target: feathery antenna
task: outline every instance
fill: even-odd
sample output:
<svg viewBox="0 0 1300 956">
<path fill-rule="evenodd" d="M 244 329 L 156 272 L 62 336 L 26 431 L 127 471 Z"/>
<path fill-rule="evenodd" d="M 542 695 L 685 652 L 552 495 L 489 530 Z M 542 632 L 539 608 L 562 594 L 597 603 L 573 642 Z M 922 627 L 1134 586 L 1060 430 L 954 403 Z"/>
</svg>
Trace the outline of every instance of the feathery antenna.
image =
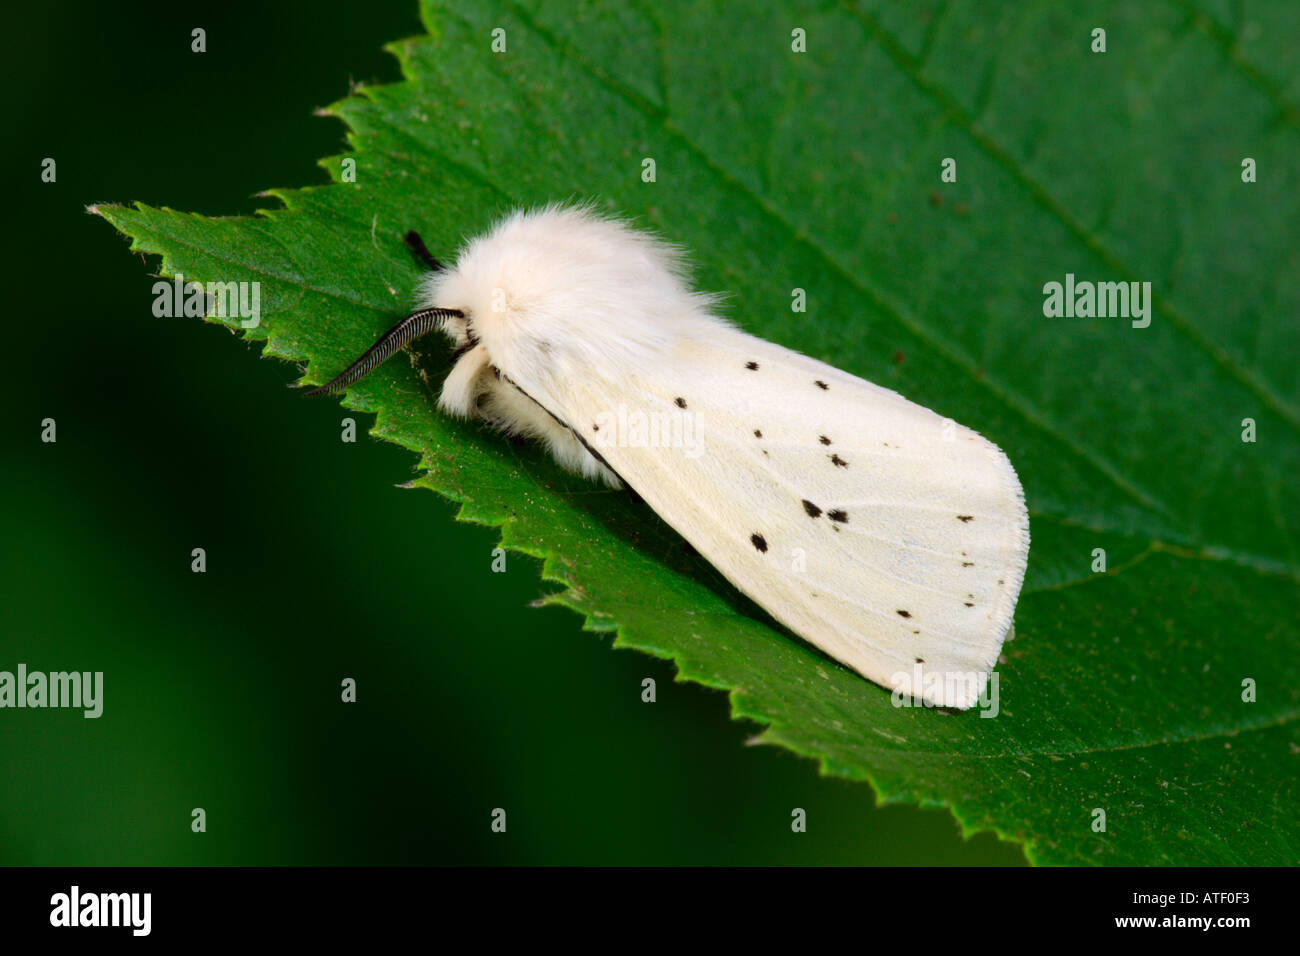
<svg viewBox="0 0 1300 956">
<path fill-rule="evenodd" d="M 404 238 L 404 242 L 412 252 L 430 271 L 439 272 L 444 270 L 445 266 L 430 253 L 419 234 L 411 229 Z"/>
<path fill-rule="evenodd" d="M 329 382 L 306 393 L 307 397 L 336 392 L 348 387 L 372 371 L 403 346 L 435 329 L 440 329 L 450 317 L 463 317 L 461 310 L 433 308 L 414 312 L 386 332 L 364 353 L 345 370 Z"/>
</svg>

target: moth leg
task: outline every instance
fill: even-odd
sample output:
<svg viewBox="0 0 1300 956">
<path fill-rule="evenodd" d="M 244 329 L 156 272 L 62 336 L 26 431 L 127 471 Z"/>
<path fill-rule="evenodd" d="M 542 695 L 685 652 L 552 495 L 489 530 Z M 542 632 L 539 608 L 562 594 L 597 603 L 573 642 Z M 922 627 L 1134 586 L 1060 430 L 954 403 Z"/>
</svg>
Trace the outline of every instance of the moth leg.
<svg viewBox="0 0 1300 956">
<path fill-rule="evenodd" d="M 488 380 L 493 378 L 490 372 L 490 362 L 486 350 L 480 346 L 471 346 L 467 343 L 459 349 L 454 366 L 444 381 L 439 399 L 439 407 L 450 413 L 471 418 L 477 413 L 480 397 L 489 387 Z"/>
</svg>

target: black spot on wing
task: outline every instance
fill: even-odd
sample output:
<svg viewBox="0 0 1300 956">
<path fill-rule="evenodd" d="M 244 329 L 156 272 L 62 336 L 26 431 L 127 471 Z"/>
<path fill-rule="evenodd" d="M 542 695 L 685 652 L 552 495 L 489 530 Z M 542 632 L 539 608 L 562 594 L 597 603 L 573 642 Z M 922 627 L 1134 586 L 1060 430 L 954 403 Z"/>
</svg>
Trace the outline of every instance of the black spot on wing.
<svg viewBox="0 0 1300 956">
<path fill-rule="evenodd" d="M 820 389 L 824 390 L 828 390 L 829 388 L 828 384 L 821 380 L 816 380 L 815 383 Z"/>
<path fill-rule="evenodd" d="M 910 618 L 911 616 L 910 612 L 899 608 L 896 612 L 898 615 L 904 618 Z"/>
<path fill-rule="evenodd" d="M 759 533 L 752 534 L 750 539 L 755 548 L 761 553 L 765 553 L 768 549 L 767 543 L 764 537 Z"/>
<path fill-rule="evenodd" d="M 848 523 L 848 516 L 846 512 L 842 510 L 837 509 L 828 512 L 827 516 L 830 520 L 841 523 Z"/>
<path fill-rule="evenodd" d="M 829 456 L 830 461 L 837 467 L 848 467 L 848 462 L 842 458 L 836 453 Z"/>
<path fill-rule="evenodd" d="M 803 507 L 808 516 L 815 518 L 821 515 L 822 509 L 813 503 L 805 499 L 802 502 Z"/>
<path fill-rule="evenodd" d="M 924 659 L 920 657 L 916 657 L 914 662 L 921 664 L 925 663 Z"/>
<path fill-rule="evenodd" d="M 754 361 L 748 361 L 745 366 L 746 369 L 751 370 L 757 370 L 759 367 L 758 363 Z"/>
<path fill-rule="evenodd" d="M 962 562 L 962 567 L 970 567 L 974 565 L 974 562 L 967 561 L 963 561 L 965 562 Z"/>
<path fill-rule="evenodd" d="M 762 433 L 760 429 L 755 429 L 753 433 L 756 438 L 763 438 Z"/>
<path fill-rule="evenodd" d="M 680 396 L 675 399 L 675 404 L 680 408 L 685 409 L 687 406 L 686 400 Z"/>
<path fill-rule="evenodd" d="M 819 440 L 822 445 L 829 445 L 833 442 L 828 436 L 823 435 L 819 436 Z"/>
<path fill-rule="evenodd" d="M 957 515 L 956 518 L 964 523 L 968 523 L 973 520 L 973 516 L 969 515 Z"/>
</svg>

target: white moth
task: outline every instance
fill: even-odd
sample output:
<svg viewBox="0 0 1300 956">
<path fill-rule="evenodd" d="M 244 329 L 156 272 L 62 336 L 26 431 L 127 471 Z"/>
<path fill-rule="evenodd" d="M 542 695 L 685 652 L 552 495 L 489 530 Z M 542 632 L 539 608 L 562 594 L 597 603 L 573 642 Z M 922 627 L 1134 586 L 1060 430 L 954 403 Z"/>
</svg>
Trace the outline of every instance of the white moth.
<svg viewBox="0 0 1300 956">
<path fill-rule="evenodd" d="M 387 333 L 349 369 L 316 392 L 335 391 L 357 380 L 410 340 L 436 328 L 453 339 L 453 364 L 438 402 L 449 413 L 484 419 L 506 433 L 541 439 L 561 465 L 592 478 L 630 486 L 725 577 L 789 629 L 866 678 L 932 705 L 967 708 L 976 703 L 1009 632 L 1028 557 L 1028 520 L 1020 482 L 1005 453 L 980 435 L 884 388 L 742 331 L 714 314 L 715 297 L 690 291 L 682 255 L 669 244 L 581 206 L 515 212 L 464 248 L 451 269 L 436 263 L 413 232 L 407 240 L 432 268 L 419 293 L 420 309 Z"/>
</svg>

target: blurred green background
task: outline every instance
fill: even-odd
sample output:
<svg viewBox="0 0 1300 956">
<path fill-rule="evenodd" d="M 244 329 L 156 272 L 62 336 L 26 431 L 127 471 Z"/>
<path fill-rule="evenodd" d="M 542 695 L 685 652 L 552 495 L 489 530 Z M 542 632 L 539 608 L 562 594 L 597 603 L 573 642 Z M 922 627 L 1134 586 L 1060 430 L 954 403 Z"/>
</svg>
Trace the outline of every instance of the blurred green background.
<svg viewBox="0 0 1300 956">
<path fill-rule="evenodd" d="M 152 271 L 104 221 L 83 214 L 86 203 L 142 201 L 215 215 L 252 214 L 259 189 L 326 183 L 314 160 L 342 151 L 343 126 L 311 111 L 345 95 L 350 81 L 396 81 L 398 69 L 381 44 L 420 31 L 415 2 L 138 4 L 113 8 L 87 1 L 14 7 L 2 47 L 11 91 L 4 158 L 10 193 L 6 237 L 8 383 L 0 496 L 0 669 L 105 671 L 105 715 L 96 721 L 69 710 L 0 710 L 0 862 L 8 864 L 497 864 L 1024 863 L 1020 850 L 985 833 L 965 842 L 948 811 L 876 806 L 870 786 L 819 777 L 814 763 L 768 747 L 745 747 L 756 726 L 730 721 L 724 694 L 674 682 L 670 664 L 609 648 L 609 636 L 583 633 L 574 613 L 526 606 L 544 592 L 535 561 L 511 554 L 508 574 L 491 573 L 492 530 L 453 523 L 453 506 L 430 493 L 395 488 L 414 476 L 412 454 L 364 437 L 342 444 L 337 403 L 305 400 L 286 387 L 297 375 L 219 328 L 151 315 Z M 357 704 L 338 702 L 343 677 L 359 681 Z M 207 549 L 208 573 L 190 573 L 193 547 Z M 492 808 L 508 810 L 508 833 L 490 832 Z M 207 29 L 207 53 L 189 52 L 193 27 Z M 57 419 L 58 443 L 40 442 L 40 421 Z M 793 807 L 808 810 L 808 833 L 791 833 Z M 658 681 L 658 703 L 640 702 L 643 678 Z M 193 807 L 207 810 L 207 833 L 190 832 Z M 40 182 L 43 158 L 57 160 L 57 183 Z"/>
</svg>

